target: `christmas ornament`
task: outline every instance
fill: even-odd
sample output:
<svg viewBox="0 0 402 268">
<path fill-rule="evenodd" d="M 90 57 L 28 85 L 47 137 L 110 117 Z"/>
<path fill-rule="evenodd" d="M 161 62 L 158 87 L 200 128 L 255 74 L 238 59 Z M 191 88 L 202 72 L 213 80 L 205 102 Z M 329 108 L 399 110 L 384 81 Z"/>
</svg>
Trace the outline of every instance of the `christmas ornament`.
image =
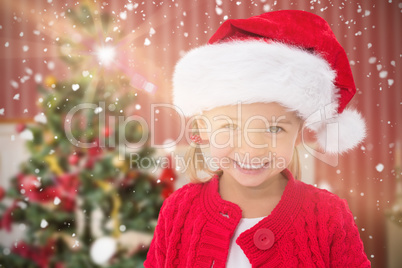
<svg viewBox="0 0 402 268">
<path fill-rule="evenodd" d="M 44 141 L 47 145 L 51 145 L 54 142 L 55 138 L 53 134 L 49 131 L 45 131 L 43 134 L 43 137 Z"/>
<path fill-rule="evenodd" d="M 56 183 L 57 181 L 56 187 L 58 195 L 61 200 L 61 204 L 62 208 L 66 211 L 72 211 L 75 209 L 76 205 L 76 197 L 78 193 L 78 188 L 80 184 L 79 179 L 76 174 L 70 174 L 66 173 L 61 175 L 56 178 Z"/>
<path fill-rule="evenodd" d="M 50 267 L 50 260 L 54 253 L 55 245 L 55 241 L 51 239 L 47 241 L 47 242 L 44 246 L 40 247 L 41 246 L 32 246 L 23 242 L 16 243 L 12 250 L 12 252 L 30 260 L 34 261 L 38 266 L 38 267 L 43 268 Z"/>
<path fill-rule="evenodd" d="M 77 165 L 80 159 L 80 157 L 76 154 L 72 154 L 68 157 L 68 161 L 70 165 L 75 165 L 73 166 Z"/>
<path fill-rule="evenodd" d="M 111 132 L 109 128 L 107 127 L 106 126 L 103 130 L 103 133 L 104 137 L 109 137 Z"/>
<path fill-rule="evenodd" d="M 90 170 L 93 169 L 96 160 L 94 158 L 90 157 L 88 157 L 86 161 L 84 166 L 85 168 Z"/>
<path fill-rule="evenodd" d="M 114 221 L 113 230 L 113 236 L 117 238 L 120 234 L 120 230 L 119 229 L 120 225 L 120 221 L 119 220 L 118 215 L 122 202 L 119 195 L 116 192 L 111 183 L 104 181 L 96 181 L 96 182 L 101 189 L 106 193 L 104 194 L 110 194 L 111 192 L 112 198 L 112 206 L 113 204 L 112 210 L 110 214 L 111 219 Z"/>
<path fill-rule="evenodd" d="M 121 183 L 122 188 L 123 187 L 126 187 L 134 183 L 135 179 L 139 177 L 140 176 L 140 172 L 136 169 L 132 169 L 130 170 L 129 170 L 124 178 Z"/>
<path fill-rule="evenodd" d="M 117 249 L 117 242 L 114 238 L 110 237 L 102 237 L 97 239 L 96 239 L 91 246 L 90 251 L 90 256 L 92 260 L 95 264 L 102 265 L 104 265 L 108 263 L 108 262 L 112 257 L 115 253 Z"/>
<path fill-rule="evenodd" d="M 148 247 L 151 243 L 153 236 L 153 235 L 145 233 L 134 231 L 130 231 L 123 233 L 118 239 L 118 244 L 120 245 L 124 248 L 128 250 L 128 254 L 126 255 L 130 256 L 134 254 L 139 251 L 142 247 Z"/>
<path fill-rule="evenodd" d="M 5 192 L 4 188 L 0 186 L 0 201 L 4 198 L 5 194 Z"/>
<path fill-rule="evenodd" d="M 118 158 L 120 157 L 117 155 L 115 157 L 114 155 L 112 162 L 113 166 L 120 169 L 124 167 L 125 165 L 125 161 Z"/>
<path fill-rule="evenodd" d="M 88 147 L 88 152 L 89 156 L 94 157 L 98 156 L 102 154 L 102 149 L 99 144 L 99 140 L 97 139 L 95 139 L 92 143 L 92 145 L 89 149 Z"/>
<path fill-rule="evenodd" d="M 27 175 L 21 174 L 19 178 L 20 178 L 19 181 L 20 190 L 24 190 L 25 193 L 35 191 L 39 188 L 40 184 L 36 176 L 32 175 Z"/>
<path fill-rule="evenodd" d="M 34 138 L 32 131 L 28 129 L 25 129 L 19 133 L 20 138 L 24 140 L 27 140 L 32 141 Z"/>
<path fill-rule="evenodd" d="M 54 87 L 56 85 L 57 81 L 56 77 L 52 75 L 50 75 L 46 77 L 44 81 L 45 86 L 49 87 L 50 88 Z"/>
<path fill-rule="evenodd" d="M 25 124 L 21 123 L 20 123 L 16 125 L 16 129 L 17 133 L 21 133 L 24 129 L 25 131 L 26 125 Z"/>
<path fill-rule="evenodd" d="M 173 166 L 172 159 L 170 155 L 166 156 L 167 161 L 167 165 L 162 171 L 158 179 L 158 180 L 164 187 L 161 194 L 162 194 L 163 198 L 167 198 L 170 194 L 174 192 L 174 182 L 176 179 L 176 175 Z"/>
<path fill-rule="evenodd" d="M 8 232 L 12 231 L 11 230 L 11 226 L 13 218 L 12 219 L 13 213 L 13 211 L 18 207 L 18 203 L 15 199 L 13 203 L 7 210 L 6 210 L 0 219 L 0 229 L 3 228 Z"/>
<path fill-rule="evenodd" d="M 34 121 L 39 123 L 46 124 L 47 122 L 47 118 L 45 114 L 44 113 L 40 113 L 34 116 Z"/>
<path fill-rule="evenodd" d="M 64 172 L 60 166 L 57 159 L 55 155 L 49 155 L 45 157 L 44 156 L 44 160 L 48 163 L 49 167 L 49 169 L 57 175 L 62 175 Z"/>
</svg>

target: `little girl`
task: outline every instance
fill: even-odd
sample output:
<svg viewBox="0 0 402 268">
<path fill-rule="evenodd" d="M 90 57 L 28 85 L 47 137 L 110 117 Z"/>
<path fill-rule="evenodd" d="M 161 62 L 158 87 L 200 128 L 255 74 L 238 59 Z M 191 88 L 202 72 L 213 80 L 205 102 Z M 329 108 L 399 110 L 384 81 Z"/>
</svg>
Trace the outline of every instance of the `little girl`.
<svg viewBox="0 0 402 268">
<path fill-rule="evenodd" d="M 295 147 L 302 141 L 302 131 L 305 126 L 316 133 L 317 142 L 326 153 L 341 153 L 351 149 L 360 143 L 365 135 L 364 121 L 358 112 L 345 108 L 356 91 L 347 57 L 328 25 L 322 18 L 308 12 L 284 10 L 264 14 L 246 19 L 228 20 L 219 28 L 206 45 L 190 51 L 177 64 L 174 76 L 174 103 L 183 114 L 189 117 L 194 116 L 195 127 L 191 155 L 193 169 L 189 170 L 192 181 L 174 192 L 164 203 L 161 209 L 154 236 L 144 267 L 230 267 L 370 267 L 370 263 L 366 257 L 356 224 L 346 202 L 332 193 L 301 182 L 297 164 L 297 152 Z M 197 176 L 201 170 L 212 173 L 208 180 L 200 180 Z M 209 148 L 209 158 L 200 154 L 203 147 Z M 336 131 L 328 131 L 330 125 L 336 125 Z M 206 162 L 212 162 L 216 169 L 212 170 Z"/>
</svg>

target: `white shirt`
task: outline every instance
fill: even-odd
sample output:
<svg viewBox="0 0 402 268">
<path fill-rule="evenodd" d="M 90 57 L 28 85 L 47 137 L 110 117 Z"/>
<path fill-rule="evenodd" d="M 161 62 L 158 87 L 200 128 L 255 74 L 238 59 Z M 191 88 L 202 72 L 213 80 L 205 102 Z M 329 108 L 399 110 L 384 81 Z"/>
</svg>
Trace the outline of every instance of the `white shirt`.
<svg viewBox="0 0 402 268">
<path fill-rule="evenodd" d="M 251 264 L 241 248 L 236 242 L 236 240 L 240 234 L 252 227 L 260 221 L 266 217 L 260 217 L 258 218 L 241 218 L 239 223 L 232 238 L 231 239 L 228 257 L 226 265 L 227 268 L 252 268 Z"/>
</svg>

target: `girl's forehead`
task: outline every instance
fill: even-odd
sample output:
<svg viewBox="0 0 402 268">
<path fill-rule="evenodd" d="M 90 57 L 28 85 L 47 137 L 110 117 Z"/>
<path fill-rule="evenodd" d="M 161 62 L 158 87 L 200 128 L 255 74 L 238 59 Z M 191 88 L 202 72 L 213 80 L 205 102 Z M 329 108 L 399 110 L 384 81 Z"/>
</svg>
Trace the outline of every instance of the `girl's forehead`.
<svg viewBox="0 0 402 268">
<path fill-rule="evenodd" d="M 269 118 L 273 116 L 283 116 L 296 117 L 296 113 L 288 110 L 287 108 L 278 103 L 262 103 L 256 102 L 258 103 L 250 103 L 244 104 L 240 103 L 236 105 L 221 106 L 211 109 L 207 111 L 203 112 L 203 114 L 210 117 L 221 116 L 226 116 L 236 118 L 239 116 L 246 117 L 255 116 L 259 116 Z"/>
</svg>

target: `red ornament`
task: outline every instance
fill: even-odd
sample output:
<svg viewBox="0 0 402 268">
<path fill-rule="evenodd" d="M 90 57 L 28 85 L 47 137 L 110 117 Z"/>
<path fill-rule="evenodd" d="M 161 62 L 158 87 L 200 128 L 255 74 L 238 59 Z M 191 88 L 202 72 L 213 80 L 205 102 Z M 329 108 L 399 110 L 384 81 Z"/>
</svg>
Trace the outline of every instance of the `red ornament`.
<svg viewBox="0 0 402 268">
<path fill-rule="evenodd" d="M 3 187 L 0 187 L 0 202 L 4 197 L 5 195 L 5 191 Z"/>
<path fill-rule="evenodd" d="M 19 178 L 19 184 L 20 190 L 25 190 L 26 194 L 28 192 L 36 191 L 40 185 L 40 183 L 35 175 L 21 175 Z"/>
<path fill-rule="evenodd" d="M 95 158 L 89 157 L 91 158 L 88 158 L 84 166 L 86 169 L 90 169 L 91 170 L 94 166 L 95 162 Z"/>
<path fill-rule="evenodd" d="M 103 130 L 103 133 L 105 137 L 109 137 L 110 135 L 110 129 L 107 127 L 106 126 Z"/>
<path fill-rule="evenodd" d="M 93 157 L 100 156 L 98 155 L 102 154 L 102 149 L 99 144 L 99 140 L 97 139 L 95 139 L 92 143 L 92 147 L 88 148 L 88 152 L 89 156 Z"/>
<path fill-rule="evenodd" d="M 22 241 L 18 243 L 13 247 L 12 252 L 24 258 L 29 259 L 36 263 L 38 267 L 43 268 L 51 267 L 50 266 L 51 259 L 55 252 L 55 240 L 50 238 L 44 246 L 34 246 L 26 243 Z"/>
<path fill-rule="evenodd" d="M 168 166 L 164 169 L 162 171 L 159 177 L 159 182 L 163 185 L 162 196 L 163 198 L 167 198 L 170 194 L 174 192 L 174 182 L 176 179 L 176 175 L 170 155 L 166 157 L 168 161 Z"/>
<path fill-rule="evenodd" d="M 12 219 L 13 212 L 17 207 L 17 201 L 14 200 L 13 204 L 6 210 L 0 219 L 0 229 L 4 229 L 8 232 L 12 231 L 11 230 L 11 226 L 13 218 Z"/>
<path fill-rule="evenodd" d="M 25 131 L 26 125 L 25 124 L 20 123 L 16 125 L 16 129 L 17 133 L 21 133 L 24 129 Z"/>
<path fill-rule="evenodd" d="M 61 200 L 61 204 L 63 209 L 66 211 L 72 211 L 75 209 L 76 205 L 76 196 L 78 193 L 78 188 L 80 183 L 79 180 L 78 176 L 75 174 L 64 174 L 56 178 L 58 183 L 56 187 L 57 187 L 58 193 Z"/>
<path fill-rule="evenodd" d="M 76 154 L 71 154 L 68 159 L 69 164 L 72 165 L 77 165 L 80 159 L 80 157 Z"/>
</svg>

